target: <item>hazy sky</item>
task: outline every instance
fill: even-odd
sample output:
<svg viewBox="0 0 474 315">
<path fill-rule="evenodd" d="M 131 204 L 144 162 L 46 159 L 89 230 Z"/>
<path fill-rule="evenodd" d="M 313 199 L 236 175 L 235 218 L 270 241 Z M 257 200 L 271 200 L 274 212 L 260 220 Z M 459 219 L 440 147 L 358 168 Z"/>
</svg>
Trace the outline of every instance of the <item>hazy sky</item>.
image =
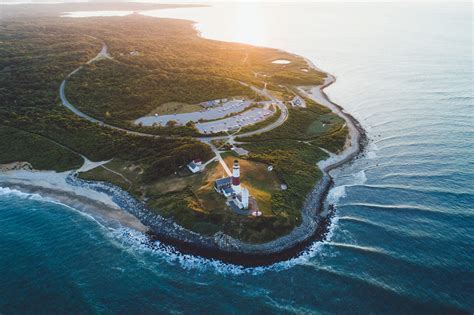
<svg viewBox="0 0 474 315">
<path fill-rule="evenodd" d="M 202 3 L 200 4 L 208 3 L 251 2 L 271 3 L 280 2 L 290 2 L 294 3 L 303 2 L 469 2 L 469 0 L 411 0 L 293 0 L 295 1 L 289 0 L 231 0 L 233 1 L 225 0 L 98 0 L 97 2 L 131 2 L 166 3 Z M 24 0 L 0 0 L 0 3 L 30 3 L 53 2 L 95 2 L 97 1 L 91 0 Z"/>
<path fill-rule="evenodd" d="M 302 2 L 469 2 L 469 0 L 457 0 L 459 1 L 451 0 L 293 0 L 295 1 L 289 0 L 231 0 L 233 1 L 225 0 L 209 0 L 205 1 L 201 0 L 170 0 L 166 1 L 142 0 L 143 1 L 135 0 L 130 1 L 143 2 L 168 3 L 177 3 L 175 2 L 184 3 L 213 3 L 218 2 L 216 3 L 235 2 L 266 2 L 270 3 L 281 2 L 291 2 L 295 3 Z"/>
</svg>

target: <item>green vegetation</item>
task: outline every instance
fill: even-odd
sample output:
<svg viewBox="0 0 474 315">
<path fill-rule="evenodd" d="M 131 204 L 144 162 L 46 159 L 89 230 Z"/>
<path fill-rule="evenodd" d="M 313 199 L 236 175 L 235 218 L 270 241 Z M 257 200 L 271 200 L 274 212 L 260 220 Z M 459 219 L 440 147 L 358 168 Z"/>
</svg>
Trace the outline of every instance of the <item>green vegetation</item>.
<svg viewBox="0 0 474 315">
<path fill-rule="evenodd" d="M 146 116 L 161 115 L 175 114 L 186 113 L 194 112 L 202 110 L 202 106 L 201 106 L 197 104 L 191 104 L 176 102 L 168 102 L 170 103 L 165 103 L 159 106 L 150 112 L 146 114 Z"/>
<path fill-rule="evenodd" d="M 344 121 L 327 109 L 307 99 L 308 108 L 289 109 L 289 117 L 285 124 L 269 132 L 255 136 L 236 139 L 244 142 L 243 147 L 251 152 L 249 159 L 272 165 L 276 173 L 280 176 L 280 180 L 287 185 L 287 189 L 272 193 L 272 210 L 276 215 L 288 218 L 292 225 L 298 225 L 301 217 L 300 210 L 307 195 L 321 177 L 321 173 L 316 164 L 320 160 L 328 157 L 321 147 L 337 153 L 343 146 L 347 135 L 347 129 L 344 125 Z M 321 124 L 325 124 L 324 128 L 320 128 Z"/>
<path fill-rule="evenodd" d="M 347 134 L 347 127 L 345 127 L 344 120 L 331 112 L 330 110 L 320 105 L 309 99 L 305 99 L 308 108 L 289 108 L 289 118 L 282 126 L 269 132 L 250 137 L 243 138 L 239 140 L 249 142 L 265 142 L 273 140 L 288 140 L 305 141 L 321 147 L 332 152 L 338 152 L 343 148 Z"/>
<path fill-rule="evenodd" d="M 149 183 L 143 181 L 140 168 L 126 161 L 115 160 L 104 165 L 111 171 L 101 167 L 80 174 L 80 178 L 107 181 L 130 191 L 136 197 L 146 201 L 149 209 L 159 214 L 172 219 L 179 224 L 193 231 L 207 235 L 211 235 L 219 230 L 234 237 L 251 242 L 262 242 L 270 240 L 288 233 L 294 226 L 289 219 L 283 216 L 275 216 L 271 210 L 271 195 L 275 192 L 280 190 L 279 178 L 275 172 L 268 172 L 266 164 L 250 161 L 240 160 L 243 171 L 242 182 L 257 200 L 260 210 L 265 214 L 261 217 L 247 217 L 234 213 L 225 203 L 225 198 L 214 191 L 214 181 L 225 174 L 221 166 L 216 162 L 208 166 L 204 172 L 190 176 L 184 167 L 177 174 Z M 225 162 L 230 166 L 235 157 L 227 153 Z M 117 176 L 114 172 L 118 172 L 124 176 Z"/>
<path fill-rule="evenodd" d="M 0 163 L 7 163 L 19 161 L 28 161 L 36 170 L 48 170 L 63 171 L 67 170 L 71 167 L 80 167 L 84 160 L 77 154 L 64 147 L 58 145 L 52 141 L 42 136 L 23 131 L 15 128 L 0 126 Z"/>
<path fill-rule="evenodd" d="M 79 173 L 79 177 L 86 180 L 90 180 L 107 182 L 112 183 L 117 186 L 127 191 L 131 192 L 131 184 L 121 176 L 101 166 L 93 169 L 87 172 Z"/>
<path fill-rule="evenodd" d="M 257 122 L 257 123 L 242 127 L 239 132 L 238 134 L 241 134 L 258 130 L 266 126 L 270 125 L 278 120 L 281 115 L 281 111 L 279 107 L 276 107 L 276 109 L 274 113 L 268 118 L 263 121 Z"/>
<path fill-rule="evenodd" d="M 9 19 L 0 19 L 0 97 L 0 120 L 3 126 L 14 128 L 52 140 L 50 146 L 56 144 L 58 150 L 63 150 L 61 144 L 95 161 L 116 158 L 134 162 L 141 165 L 146 173 L 151 172 L 150 177 L 171 175 L 183 161 L 188 161 L 198 156 L 207 159 L 211 154 L 211 150 L 205 145 L 189 138 L 170 139 L 135 136 L 95 125 L 77 117 L 59 104 L 58 91 L 62 80 L 73 70 L 94 56 L 101 47 L 101 43 L 85 34 L 93 33 L 95 29 L 94 23 L 90 23 L 85 27 L 71 19 L 51 18 Z M 66 157 L 60 161 L 55 154 L 36 157 L 39 147 L 31 145 L 26 146 L 10 141 L 2 142 L 2 146 L 7 146 L 7 153 L 0 154 L 0 163 L 6 163 L 15 160 L 26 160 L 38 167 L 64 170 L 76 168 L 79 160 Z M 35 141 L 32 134 L 30 143 Z M 53 166 L 58 162 L 60 166 Z"/>
<path fill-rule="evenodd" d="M 66 89 L 67 96 L 78 108 L 94 117 L 115 124 L 131 128 L 130 122 L 170 102 L 177 104 L 193 104 L 208 100 L 240 95 L 253 98 L 255 94 L 251 89 L 243 85 L 239 81 L 261 86 L 267 81 L 271 84 L 319 84 L 324 76 L 315 70 L 305 73 L 300 70 L 301 66 L 306 66 L 306 62 L 303 58 L 272 49 L 258 48 L 245 45 L 206 40 L 197 36 L 189 21 L 175 20 L 161 20 L 139 16 L 101 19 L 83 19 L 77 22 L 78 28 L 89 28 L 92 23 L 96 30 L 87 32 L 105 42 L 113 59 L 106 59 L 87 65 L 70 79 Z M 270 61 L 282 57 L 292 61 L 291 65 L 275 65 Z M 255 72 L 261 74 L 255 77 Z M 176 108 L 175 112 L 182 111 Z"/>
<path fill-rule="evenodd" d="M 120 61 L 104 60 L 86 66 L 69 80 L 66 90 L 66 94 L 72 103 L 85 112 L 96 118 L 115 124 L 122 125 L 127 121 L 141 117 L 165 103 L 175 102 L 192 104 L 214 99 L 235 95 L 244 95 L 249 96 L 253 94 L 251 90 L 234 81 L 228 79 L 201 74 L 194 74 L 183 69 L 179 72 L 180 64 L 174 65 L 177 69 L 172 68 L 164 70 L 130 64 Z M 149 52 L 142 56 L 132 57 L 143 59 L 149 54 L 155 58 L 158 52 Z M 143 64 L 149 64 L 144 59 Z M 155 45 L 162 45 L 159 41 Z M 125 31 L 122 36 L 126 37 Z"/>
<path fill-rule="evenodd" d="M 248 242 L 265 242 L 287 233 L 300 223 L 300 210 L 305 197 L 320 175 L 315 163 L 328 155 L 319 147 L 335 152 L 342 148 L 347 134 L 343 121 L 321 106 L 307 100 L 308 109 L 289 109 L 289 120 L 282 126 L 270 132 L 248 138 L 239 139 L 252 154 L 242 164 L 243 182 L 248 185 L 264 215 L 258 218 L 237 215 L 227 208 L 222 197 L 213 191 L 213 181 L 223 174 L 218 163 L 210 164 L 204 173 L 188 176 L 185 165 L 194 158 L 209 159 L 214 155 L 208 146 L 191 138 L 196 132 L 193 125 L 160 128 L 132 126 L 130 121 L 148 113 L 189 111 L 193 103 L 241 94 L 254 99 L 255 93 L 239 82 L 261 87 L 267 82 L 268 88 L 284 96 L 288 94 L 287 85 L 300 84 L 304 85 L 321 84 L 324 74 L 314 70 L 303 72 L 307 65 L 303 58 L 276 50 L 208 40 L 198 37 L 189 21 L 148 18 L 136 15 L 124 17 L 77 19 L 51 17 L 42 5 L 40 17 L 32 17 L 29 6 L 15 6 L 7 11 L 0 21 L 0 163 L 28 161 L 37 169 L 71 170 L 80 166 L 81 154 L 94 161 L 114 159 L 108 164 L 79 175 L 86 179 L 108 181 L 128 190 L 151 209 L 194 231 L 208 235 L 220 231 Z M 76 116 L 61 105 L 58 95 L 59 85 L 69 73 L 95 56 L 102 46 L 102 40 L 108 45 L 112 60 L 106 59 L 85 66 L 68 80 L 66 93 L 71 102 L 90 115 L 124 127 L 168 137 L 144 137 L 112 129 L 88 122 Z M 277 120 L 280 114 L 278 109 L 276 113 L 264 122 L 244 128 L 242 132 L 258 129 Z M 271 64 L 274 59 L 287 59 L 292 62 L 287 65 Z M 265 168 L 270 164 L 275 167 L 271 174 Z M 282 182 L 288 186 L 287 191 L 280 188 Z M 227 156 L 228 162 L 235 157 Z"/>
</svg>

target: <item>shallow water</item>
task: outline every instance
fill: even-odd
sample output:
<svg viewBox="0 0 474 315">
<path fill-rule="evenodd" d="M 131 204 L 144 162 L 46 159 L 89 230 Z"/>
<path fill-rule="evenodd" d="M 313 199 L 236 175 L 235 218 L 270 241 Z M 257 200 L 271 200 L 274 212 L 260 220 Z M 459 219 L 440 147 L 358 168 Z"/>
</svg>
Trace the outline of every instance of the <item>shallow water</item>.
<svg viewBox="0 0 474 315">
<path fill-rule="evenodd" d="M 235 6 L 221 5 L 216 7 L 155 11 L 164 16 L 189 18 L 200 22 L 198 28 L 205 37 L 281 48 L 307 57 L 318 66 L 336 76 L 338 81 L 327 90 L 330 97 L 358 119 L 367 130 L 371 141 L 364 156 L 335 173 L 336 187 L 330 192 L 329 200 L 337 205 L 337 213 L 328 242 L 316 244 L 299 258 L 267 268 L 244 269 L 198 258 L 182 256 L 164 247 L 150 250 L 143 235 L 125 229 L 109 230 L 90 218 L 65 207 L 9 191 L 0 190 L 0 273 L 0 313 L 27 311 L 139 312 L 238 313 L 244 309 L 249 313 L 336 313 L 340 312 L 435 313 L 473 312 L 474 308 L 473 290 L 474 282 L 474 131 L 471 4 L 325 4 L 300 5 L 276 4 Z"/>
</svg>

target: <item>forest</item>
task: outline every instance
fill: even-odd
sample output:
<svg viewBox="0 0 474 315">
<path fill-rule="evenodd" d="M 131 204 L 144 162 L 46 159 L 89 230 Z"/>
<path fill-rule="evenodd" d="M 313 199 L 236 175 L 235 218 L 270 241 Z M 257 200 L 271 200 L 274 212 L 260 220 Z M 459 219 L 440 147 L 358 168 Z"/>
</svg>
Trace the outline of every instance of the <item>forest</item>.
<svg viewBox="0 0 474 315">
<path fill-rule="evenodd" d="M 111 58 L 88 65 L 71 77 L 67 84 L 66 95 L 75 106 L 92 116 L 111 123 L 131 128 L 130 122 L 170 102 L 193 104 L 209 100 L 235 96 L 255 97 L 255 93 L 239 82 L 245 82 L 261 87 L 267 82 L 275 88 L 282 84 L 314 85 L 322 83 L 323 74 L 314 70 L 306 72 L 300 71 L 308 65 L 303 58 L 273 49 L 265 48 L 258 48 L 246 45 L 209 40 L 198 37 L 190 21 L 161 19 L 136 15 L 103 19 L 80 19 L 74 27 L 106 43 Z M 292 60 L 289 65 L 272 64 L 273 60 L 282 58 Z"/>
<path fill-rule="evenodd" d="M 165 103 L 196 103 L 207 100 L 237 95 L 255 97 L 254 93 L 240 82 L 262 87 L 266 81 L 270 89 L 284 93 L 288 89 L 283 85 L 311 85 L 323 83 L 324 74 L 314 70 L 300 71 L 308 65 L 303 58 L 273 49 L 208 40 L 199 37 L 189 21 L 150 18 L 137 15 L 122 17 L 75 19 L 48 16 L 46 9 L 35 18 L 25 13 L 11 18 L 9 10 L 0 21 L 0 164 L 16 161 L 29 161 L 35 169 L 63 171 L 77 168 L 82 162 L 81 154 L 93 161 L 112 159 L 125 165 L 133 165 L 144 172 L 137 177 L 138 184 L 150 185 L 173 174 L 195 157 L 205 161 L 213 156 L 210 147 L 192 138 L 195 133 L 194 125 L 156 128 L 132 126 L 130 121 L 148 113 Z M 210 232 L 220 229 L 244 240 L 252 242 L 266 241 L 289 232 L 300 221 L 300 210 L 306 196 L 320 177 L 316 162 L 328 155 L 320 148 L 335 152 L 343 147 L 347 133 L 342 121 L 325 108 L 307 99 L 308 108 L 290 108 L 288 122 L 270 132 L 239 140 L 245 142 L 243 146 L 251 152 L 250 159 L 272 165 L 283 183 L 289 187 L 272 195 L 272 215 L 256 219 L 232 214 L 223 214 L 208 218 L 190 209 L 180 201 L 189 191 L 183 190 L 181 195 L 160 196 L 161 200 L 149 200 L 148 204 L 157 206 L 153 210 L 173 218 L 187 226 L 200 227 L 196 230 Z M 59 86 L 67 75 L 82 64 L 83 68 L 68 79 L 65 94 L 73 104 L 92 116 L 123 127 L 166 136 L 162 137 L 143 137 L 91 123 L 73 114 L 62 105 L 59 98 Z M 112 59 L 105 59 L 88 65 L 84 64 L 101 50 L 104 41 L 107 45 Z M 286 59 L 292 62 L 287 65 L 271 64 L 275 59 Z M 173 208 L 162 208 L 168 197 Z M 279 112 L 268 121 L 275 121 Z M 251 126 L 246 132 L 261 126 Z"/>
<path fill-rule="evenodd" d="M 81 154 L 94 161 L 119 158 L 136 162 L 149 172 L 163 176 L 170 174 L 178 167 L 177 163 L 184 163 L 198 156 L 205 158 L 210 156 L 211 150 L 205 145 L 190 138 L 183 137 L 172 139 L 145 137 L 138 137 L 90 123 L 74 115 L 60 104 L 58 92 L 62 80 L 73 70 L 94 56 L 102 45 L 84 34 L 83 29 L 76 29 L 74 23 L 69 19 L 52 18 L 24 19 L 0 19 L 0 97 L 0 121 L 2 148 L 3 152 L 0 156 L 0 163 L 7 163 L 16 160 L 31 159 L 34 168 L 60 170 L 71 169 L 78 166 L 78 159 L 68 157 L 58 161 L 57 154 L 37 156 L 38 145 L 23 145 L 33 142 L 32 139 L 41 139 L 50 146 L 68 147 L 70 152 Z M 170 154 L 181 157 L 170 164 Z"/>
</svg>

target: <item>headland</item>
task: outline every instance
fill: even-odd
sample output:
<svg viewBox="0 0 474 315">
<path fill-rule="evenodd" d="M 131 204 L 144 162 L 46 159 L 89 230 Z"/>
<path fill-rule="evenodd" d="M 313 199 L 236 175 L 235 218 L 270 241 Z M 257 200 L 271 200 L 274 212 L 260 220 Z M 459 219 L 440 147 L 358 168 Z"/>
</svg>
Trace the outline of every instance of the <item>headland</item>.
<svg viewBox="0 0 474 315">
<path fill-rule="evenodd" d="M 338 105 L 330 101 L 323 89 L 336 81 L 333 76 L 322 71 L 302 57 L 275 50 L 209 41 L 188 33 L 191 28 L 187 22 L 166 21 L 132 16 L 119 21 L 132 24 L 141 23 L 194 40 L 196 47 L 211 45 L 212 50 L 231 49 L 242 64 L 237 68 L 229 64 L 223 66 L 233 70 L 226 78 L 205 77 L 214 88 L 203 93 L 201 83 L 203 76 L 170 78 L 171 82 L 187 82 L 191 95 L 181 94 L 181 103 L 169 103 L 170 99 L 183 91 L 176 89 L 173 97 L 159 95 L 161 104 L 157 109 L 155 101 L 130 113 L 126 104 L 94 87 L 94 80 L 115 90 L 116 80 L 109 81 L 111 72 L 119 76 L 137 72 L 137 78 L 142 75 L 139 64 L 152 61 L 139 57 L 156 53 L 155 47 L 137 48 L 125 55 L 122 47 L 124 38 L 120 30 L 115 34 L 78 35 L 87 47 L 83 63 L 75 63 L 58 84 L 62 109 L 55 108 L 57 114 L 76 124 L 77 130 L 60 137 L 44 125 L 26 126 L 13 116 L 2 127 L 14 138 L 27 137 L 32 146 L 44 143 L 48 154 L 40 158 L 30 156 L 31 147 L 21 148 L 1 159 L 4 170 L 0 175 L 0 186 L 41 195 L 88 213 L 101 220 L 123 225 L 148 234 L 150 238 L 175 247 L 181 252 L 246 266 L 267 265 L 297 256 L 314 242 L 324 240 L 334 209 L 332 204 L 324 211 L 324 202 L 332 183 L 330 171 L 352 160 L 364 149 L 365 133 L 359 123 Z M 251 177 L 244 179 L 246 195 L 251 194 L 258 209 L 248 216 L 232 212 L 229 198 L 226 204 L 209 184 L 215 180 L 220 167 L 227 169 L 226 160 L 238 158 L 260 175 L 268 171 L 261 182 Z M 216 113 L 216 121 L 224 120 L 216 130 L 199 128 L 191 120 L 179 125 L 179 121 L 158 126 L 138 126 L 128 122 L 144 114 L 179 116 L 197 109 L 196 104 L 210 105 Z M 202 157 L 211 170 L 201 176 L 187 173 L 186 166 L 196 162 L 195 156 Z M 241 107 L 219 114 L 220 103 L 227 103 L 227 97 L 232 95 L 242 97 Z M 113 19 L 97 19 L 79 24 L 81 32 L 101 24 L 109 27 L 118 21 Z M 82 134 L 92 141 L 118 144 L 111 150 L 97 148 L 76 138 Z M 52 165 L 49 157 L 58 155 L 68 159 Z M 251 103 L 252 111 L 261 110 L 257 116 L 245 116 Z M 200 101 L 220 96 L 218 105 Z M 136 88 L 131 81 L 122 81 L 129 87 L 119 87 L 126 91 Z M 241 210 L 248 207 L 239 194 Z M 256 68 L 247 64 L 249 59 L 260 65 Z M 135 151 L 126 150 L 127 145 L 135 147 Z M 233 128 L 222 128 L 231 121 Z M 85 162 L 80 169 L 78 163 L 82 158 Z M 95 160 L 105 162 L 90 163 L 89 157 Z M 16 161 L 28 161 L 23 164 L 11 164 Z M 30 170 L 37 168 L 59 172 Z M 57 128 L 71 129 L 58 123 Z M 236 152 L 248 152 L 241 157 Z M 273 183 L 268 184 L 267 178 L 272 178 Z"/>
</svg>

